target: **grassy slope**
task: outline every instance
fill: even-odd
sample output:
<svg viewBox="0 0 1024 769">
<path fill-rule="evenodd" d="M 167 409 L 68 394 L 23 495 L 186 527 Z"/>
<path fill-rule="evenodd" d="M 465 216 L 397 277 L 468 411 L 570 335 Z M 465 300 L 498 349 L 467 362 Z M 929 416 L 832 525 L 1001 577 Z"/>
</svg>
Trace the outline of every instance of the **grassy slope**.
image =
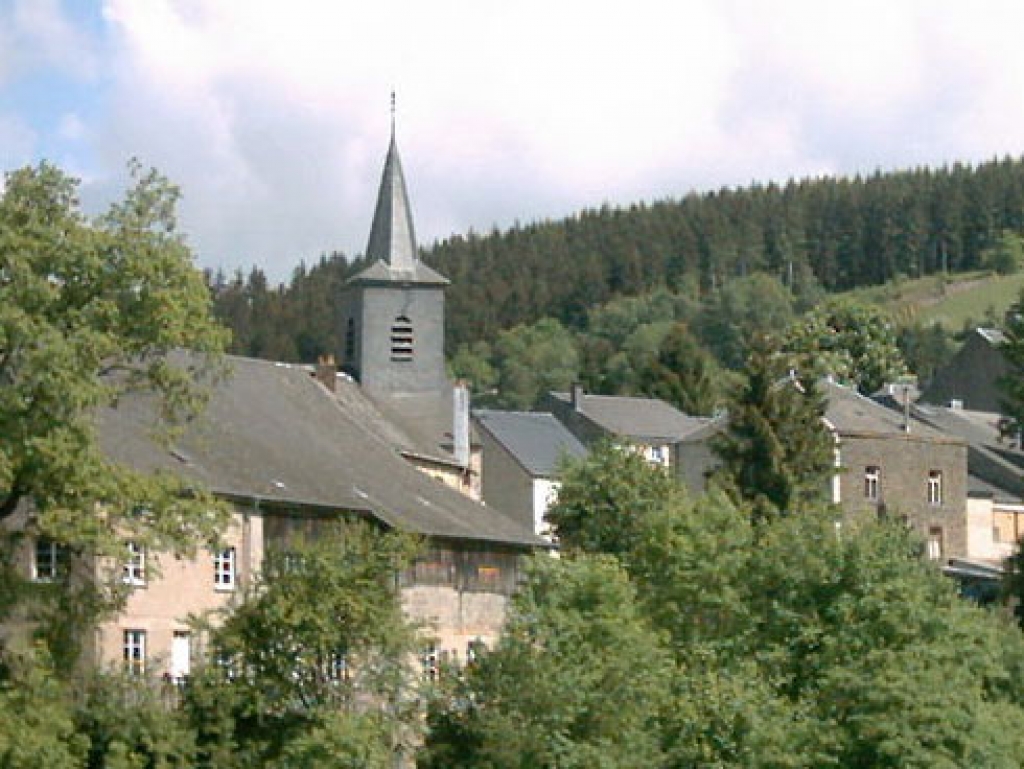
<svg viewBox="0 0 1024 769">
<path fill-rule="evenodd" d="M 881 306 L 889 310 L 900 324 L 918 321 L 925 325 L 939 323 L 950 331 L 959 331 L 967 323 L 974 325 L 990 324 L 988 317 L 1001 318 L 1007 308 L 1019 297 L 1024 286 L 1024 273 L 1007 276 L 1000 276 L 980 272 L 953 276 L 947 281 L 937 276 L 857 290 L 845 295 L 853 299 Z"/>
</svg>

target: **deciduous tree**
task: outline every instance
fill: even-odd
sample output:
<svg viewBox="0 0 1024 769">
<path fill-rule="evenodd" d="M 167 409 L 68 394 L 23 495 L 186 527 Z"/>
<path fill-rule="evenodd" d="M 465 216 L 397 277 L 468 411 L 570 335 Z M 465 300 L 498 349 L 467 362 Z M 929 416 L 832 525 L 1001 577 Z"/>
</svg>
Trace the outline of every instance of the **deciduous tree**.
<svg viewBox="0 0 1024 769">
<path fill-rule="evenodd" d="M 185 552 L 216 538 L 224 521 L 223 508 L 196 486 L 186 488 L 170 476 L 142 474 L 109 461 L 98 442 L 97 420 L 104 409 L 116 408 L 120 397 L 131 389 L 146 389 L 158 403 L 154 432 L 166 437 L 171 426 L 200 409 L 204 391 L 197 380 L 216 363 L 227 334 L 211 320 L 209 293 L 176 226 L 175 207 L 179 191 L 157 173 L 132 163 L 133 186 L 103 216 L 91 221 L 79 211 L 76 181 L 48 163 L 8 174 L 0 202 L 0 524 L 30 506 L 29 532 L 49 537 L 75 553 L 123 555 L 126 537 L 148 547 Z"/>
</svg>

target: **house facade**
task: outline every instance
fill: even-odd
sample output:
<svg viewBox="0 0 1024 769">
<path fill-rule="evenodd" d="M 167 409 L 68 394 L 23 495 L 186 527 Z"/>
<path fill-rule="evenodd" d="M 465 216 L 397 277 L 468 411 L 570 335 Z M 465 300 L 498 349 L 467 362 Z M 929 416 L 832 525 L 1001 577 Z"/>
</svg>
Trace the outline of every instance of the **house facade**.
<svg viewBox="0 0 1024 769">
<path fill-rule="evenodd" d="M 539 412 L 521 412 L 478 409 L 472 415 L 482 449 L 481 477 L 483 500 L 542 536 L 551 537 L 551 531 L 545 517 L 549 507 L 556 499 L 559 486 L 558 474 L 563 461 L 582 458 L 588 453 L 583 444 L 550 414 Z"/>
<path fill-rule="evenodd" d="M 905 420 L 905 416 L 832 381 L 820 383 L 827 404 L 824 421 L 834 440 L 836 470 L 830 481 L 830 497 L 847 519 L 886 517 L 902 520 L 915 529 L 924 540 L 927 558 L 945 563 L 967 553 L 967 444 L 960 438 L 946 434 L 917 419 Z M 720 418 L 682 440 L 677 449 L 677 474 L 698 493 L 703 491 L 708 477 L 719 463 L 712 447 L 717 435 L 728 428 L 727 418 Z"/>
</svg>

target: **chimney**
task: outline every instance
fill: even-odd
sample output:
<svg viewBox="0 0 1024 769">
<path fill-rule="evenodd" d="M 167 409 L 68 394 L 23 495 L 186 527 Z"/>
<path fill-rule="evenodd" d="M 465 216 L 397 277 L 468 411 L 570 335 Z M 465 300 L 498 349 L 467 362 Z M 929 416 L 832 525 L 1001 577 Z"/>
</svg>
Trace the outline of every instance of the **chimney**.
<svg viewBox="0 0 1024 769">
<path fill-rule="evenodd" d="M 336 382 L 337 366 L 333 355 L 320 355 L 316 366 L 315 375 L 316 379 L 332 393 L 336 391 Z"/>
<path fill-rule="evenodd" d="M 582 410 L 585 393 L 582 384 L 574 382 L 571 387 L 571 404 L 574 410 L 578 412 Z"/>
<path fill-rule="evenodd" d="M 457 462 L 464 467 L 468 467 L 470 462 L 470 421 L 469 417 L 470 409 L 470 396 L 469 389 L 466 383 L 460 380 L 456 382 L 453 388 L 453 453 Z"/>
</svg>

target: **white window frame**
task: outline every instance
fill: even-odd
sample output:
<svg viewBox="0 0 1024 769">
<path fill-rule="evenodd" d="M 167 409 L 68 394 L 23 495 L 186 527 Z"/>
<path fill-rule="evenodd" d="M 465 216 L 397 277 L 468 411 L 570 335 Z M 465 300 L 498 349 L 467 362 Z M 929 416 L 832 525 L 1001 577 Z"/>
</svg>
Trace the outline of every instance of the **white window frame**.
<svg viewBox="0 0 1024 769">
<path fill-rule="evenodd" d="M 927 491 L 928 503 L 933 506 L 939 506 L 943 504 L 943 475 L 941 471 L 936 470 L 929 471 Z"/>
<path fill-rule="evenodd" d="M 237 581 L 237 553 L 236 548 L 230 547 L 213 552 L 214 586 L 217 591 L 234 591 Z"/>
<path fill-rule="evenodd" d="M 128 557 L 123 566 L 122 577 L 122 581 L 126 584 L 138 587 L 146 586 L 146 552 L 145 548 L 136 542 L 130 541 L 125 545 L 128 552 Z"/>
<path fill-rule="evenodd" d="M 141 675 L 145 672 L 147 653 L 147 634 L 145 630 L 137 629 L 124 629 L 123 634 L 123 660 L 126 671 L 132 675 Z"/>
<path fill-rule="evenodd" d="M 864 496 L 868 501 L 875 502 L 879 501 L 881 484 L 881 468 L 876 465 L 868 465 L 864 471 Z"/>
<path fill-rule="evenodd" d="M 66 548 L 55 541 L 45 537 L 41 537 L 36 540 L 34 549 L 32 577 L 35 582 L 54 582 L 60 577 L 66 567 Z"/>
</svg>

